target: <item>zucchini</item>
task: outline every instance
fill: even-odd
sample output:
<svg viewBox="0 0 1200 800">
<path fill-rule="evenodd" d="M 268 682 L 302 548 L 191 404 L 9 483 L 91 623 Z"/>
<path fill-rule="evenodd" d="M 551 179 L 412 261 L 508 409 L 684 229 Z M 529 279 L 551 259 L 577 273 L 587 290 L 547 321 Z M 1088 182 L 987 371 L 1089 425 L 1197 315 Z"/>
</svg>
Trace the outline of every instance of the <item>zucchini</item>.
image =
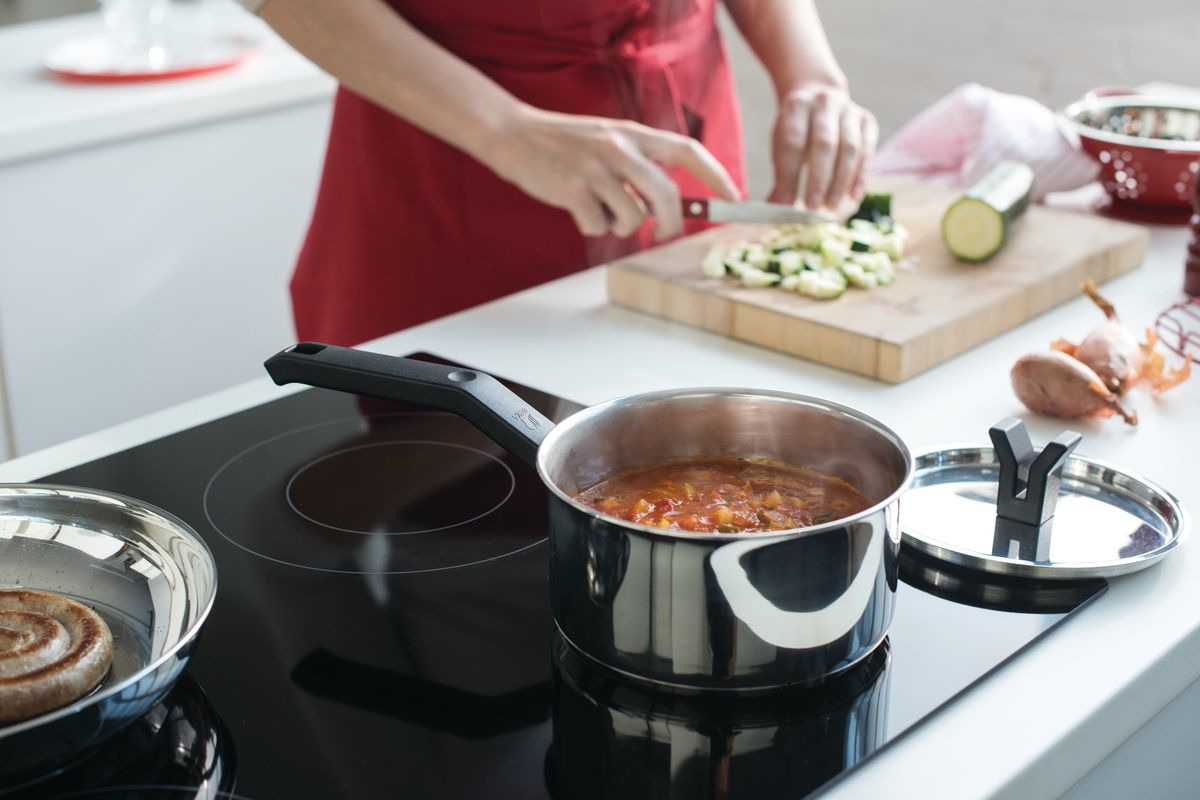
<svg viewBox="0 0 1200 800">
<path fill-rule="evenodd" d="M 841 295 L 846 287 L 846 281 L 839 276 L 832 274 L 806 270 L 798 274 L 786 277 L 780 287 L 786 290 L 795 291 L 801 294 L 817 299 L 832 299 Z"/>
<path fill-rule="evenodd" d="M 702 274 L 707 277 L 712 278 L 718 278 L 723 277 L 726 273 L 725 260 L 725 255 L 721 248 L 715 246 L 707 254 L 701 264 Z"/>
<path fill-rule="evenodd" d="M 1033 194 L 1033 172 L 1027 165 L 1005 160 L 998 165 L 950 205 L 943 216 L 941 223 L 942 238 L 949 252 L 958 259 L 971 262 L 982 262 L 999 251 L 1009 236 L 1012 226 L 1028 208 Z"/>
<path fill-rule="evenodd" d="M 739 241 L 727 246 L 713 245 L 701 265 L 703 275 L 717 279 L 724 274 L 737 278 L 746 287 L 761 288 L 775 287 L 819 299 L 835 299 L 851 286 L 867 289 L 891 284 L 897 278 L 893 261 L 901 259 L 909 232 L 890 217 L 892 195 L 874 192 L 865 200 L 856 217 L 842 225 L 832 222 L 809 225 L 798 224 L 779 226 L 760 241 Z"/>
<path fill-rule="evenodd" d="M 884 219 L 891 220 L 891 205 L 892 195 L 888 193 L 873 193 L 867 192 L 859 208 L 850 218 L 849 222 L 856 220 L 865 220 L 873 223 L 877 223 Z"/>
<path fill-rule="evenodd" d="M 773 286 L 780 282 L 781 278 L 778 274 L 750 267 L 743 270 L 739 276 L 743 284 L 748 287 L 759 288 Z"/>
<path fill-rule="evenodd" d="M 804 254 L 799 251 L 794 250 L 790 250 L 778 254 L 778 260 L 781 274 L 785 276 L 792 275 L 797 273 L 804 269 Z"/>
</svg>

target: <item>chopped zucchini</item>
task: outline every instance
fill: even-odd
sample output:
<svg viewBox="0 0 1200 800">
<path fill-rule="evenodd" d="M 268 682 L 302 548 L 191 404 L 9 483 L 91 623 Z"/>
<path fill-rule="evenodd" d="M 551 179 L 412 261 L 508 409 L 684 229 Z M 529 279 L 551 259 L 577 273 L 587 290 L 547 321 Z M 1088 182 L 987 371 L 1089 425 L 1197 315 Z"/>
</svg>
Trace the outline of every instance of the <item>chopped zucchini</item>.
<svg viewBox="0 0 1200 800">
<path fill-rule="evenodd" d="M 864 220 L 874 223 L 878 222 L 882 217 L 890 220 L 892 195 L 888 193 L 875 193 L 867 192 L 859 208 L 851 217 L 849 221 Z"/>
<path fill-rule="evenodd" d="M 725 256 L 723 250 L 718 246 L 711 248 L 701 263 L 702 272 L 706 277 L 715 278 L 723 277 L 726 273 Z"/>
<path fill-rule="evenodd" d="M 801 271 L 805 266 L 805 253 L 794 250 L 787 250 L 778 255 L 780 273 L 785 276 L 793 275 Z"/>
<path fill-rule="evenodd" d="M 892 259 L 898 260 L 902 255 L 904 246 L 904 238 L 895 232 L 892 232 L 881 237 L 875 244 L 874 250 L 885 253 Z"/>
<path fill-rule="evenodd" d="M 807 270 L 786 278 L 782 288 L 794 291 L 804 295 L 818 299 L 832 299 L 841 295 L 846 287 L 846 282 L 820 272 Z"/>
<path fill-rule="evenodd" d="M 774 229 L 760 241 L 740 241 L 724 247 L 713 246 L 702 263 L 702 274 L 714 278 L 726 273 L 736 277 L 747 287 L 776 287 L 820 299 L 839 297 L 849 286 L 868 288 L 888 285 L 896 279 L 894 262 L 902 257 L 908 232 L 890 217 L 890 195 L 872 194 L 863 204 L 856 216 L 843 225 L 829 223 L 784 225 Z"/>
<path fill-rule="evenodd" d="M 771 256 L 763 246 L 759 245 L 754 245 L 747 252 L 744 258 L 745 262 L 755 269 L 764 270 L 767 266 Z"/>
<path fill-rule="evenodd" d="M 839 239 L 834 238 L 830 238 L 823 241 L 820 246 L 820 253 L 827 265 L 836 266 L 847 258 L 850 252 L 850 247 L 848 243 Z"/>
<path fill-rule="evenodd" d="M 826 264 L 824 258 L 818 253 L 810 251 L 806 251 L 802 253 L 802 257 L 805 269 L 814 270 L 822 270 L 826 268 Z"/>
<path fill-rule="evenodd" d="M 845 276 L 851 285 L 861 288 L 873 288 L 878 285 L 878 279 L 874 273 L 866 270 L 863 265 L 853 261 L 847 261 L 841 265 L 842 272 Z"/>
<path fill-rule="evenodd" d="M 740 277 L 743 284 L 748 287 L 760 288 L 761 287 L 769 287 L 779 283 L 781 279 L 779 275 L 774 273 L 747 267 L 743 270 Z"/>
</svg>

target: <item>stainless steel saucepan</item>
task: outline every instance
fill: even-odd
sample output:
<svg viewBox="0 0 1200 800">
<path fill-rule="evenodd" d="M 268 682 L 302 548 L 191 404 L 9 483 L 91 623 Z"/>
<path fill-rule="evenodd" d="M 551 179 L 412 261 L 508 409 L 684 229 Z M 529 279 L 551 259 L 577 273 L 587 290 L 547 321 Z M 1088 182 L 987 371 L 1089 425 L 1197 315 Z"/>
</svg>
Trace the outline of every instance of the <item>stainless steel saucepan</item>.
<svg viewBox="0 0 1200 800">
<path fill-rule="evenodd" d="M 549 490 L 551 608 L 562 637 L 583 655 L 612 670 L 652 683 L 682 688 L 751 690 L 817 682 L 846 670 L 870 654 L 885 639 L 893 614 L 900 537 L 898 499 L 913 478 L 913 458 L 903 441 L 889 428 L 859 411 L 818 398 L 767 390 L 702 388 L 645 393 L 591 406 L 554 425 L 492 377 L 480 372 L 313 343 L 300 343 L 270 358 L 265 366 L 276 383 L 299 383 L 435 407 L 459 414 L 536 470 Z M 874 501 L 870 508 L 847 518 L 794 530 L 735 534 L 666 531 L 606 516 L 574 500 L 578 491 L 629 468 L 700 456 L 762 458 L 812 468 L 848 481 Z"/>
</svg>

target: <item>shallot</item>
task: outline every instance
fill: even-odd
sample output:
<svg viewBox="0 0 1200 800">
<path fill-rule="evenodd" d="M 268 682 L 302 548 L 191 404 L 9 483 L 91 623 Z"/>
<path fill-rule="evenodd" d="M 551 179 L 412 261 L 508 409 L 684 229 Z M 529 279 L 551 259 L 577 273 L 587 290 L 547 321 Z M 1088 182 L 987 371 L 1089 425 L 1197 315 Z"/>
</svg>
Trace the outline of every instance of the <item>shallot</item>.
<svg viewBox="0 0 1200 800">
<path fill-rule="evenodd" d="M 1134 336 L 1120 321 L 1112 304 L 1098 293 L 1090 279 L 1083 284 L 1083 290 L 1104 312 L 1106 319 L 1077 345 L 1063 339 L 1056 340 L 1048 352 L 1031 353 L 1018 360 L 1011 370 L 1012 385 L 1017 396 L 1031 411 L 1061 418 L 1104 417 L 1119 415 L 1130 425 L 1137 425 L 1137 415 L 1122 404 L 1122 396 L 1134 385 L 1145 384 L 1156 394 L 1187 380 L 1191 369 L 1190 357 L 1179 369 L 1167 370 L 1163 355 L 1155 350 L 1157 338 L 1152 330 L 1147 329 L 1145 343 L 1139 343 Z"/>
<path fill-rule="evenodd" d="M 1099 294 L 1092 282 L 1088 280 L 1083 285 L 1083 290 L 1104 313 L 1107 319 L 1088 334 L 1078 346 L 1060 338 L 1052 344 L 1053 348 L 1073 357 L 1091 368 L 1103 381 L 1106 387 L 1114 393 L 1121 394 L 1136 383 L 1147 383 L 1156 394 L 1180 383 L 1189 376 L 1191 363 L 1189 358 L 1179 370 L 1166 370 L 1164 357 L 1154 349 L 1158 339 L 1152 330 L 1146 329 L 1146 341 L 1140 345 L 1131 331 L 1121 323 L 1112 304 Z"/>
<path fill-rule="evenodd" d="M 1107 417 L 1118 414 L 1130 425 L 1137 425 L 1137 414 L 1125 409 L 1118 398 L 1109 390 L 1091 367 L 1060 351 L 1052 350 L 1025 355 L 1016 362 L 1011 371 L 1012 386 L 1019 400 L 1032 411 L 1056 417 L 1070 419 L 1085 417 Z"/>
</svg>

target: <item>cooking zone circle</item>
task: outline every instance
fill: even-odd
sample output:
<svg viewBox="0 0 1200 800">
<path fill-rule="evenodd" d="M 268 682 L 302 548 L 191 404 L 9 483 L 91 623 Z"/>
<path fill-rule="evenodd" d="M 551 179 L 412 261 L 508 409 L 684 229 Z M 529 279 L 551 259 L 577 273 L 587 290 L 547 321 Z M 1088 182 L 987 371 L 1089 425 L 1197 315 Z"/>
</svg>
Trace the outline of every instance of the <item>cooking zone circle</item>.
<svg viewBox="0 0 1200 800">
<path fill-rule="evenodd" d="M 458 417 L 440 412 L 413 412 L 342 418 L 288 431 L 249 447 L 220 466 L 206 485 L 203 502 L 207 519 L 221 536 L 248 553 L 291 567 L 351 574 L 404 574 L 438 571 L 490 561 L 520 552 L 545 540 L 545 528 L 529 529 L 528 518 L 506 508 L 516 493 L 525 502 L 545 503 L 537 477 L 514 472 L 486 437 Z"/>
<path fill-rule="evenodd" d="M 293 475 L 286 488 L 288 503 L 295 513 L 315 524 L 346 533 L 398 535 L 429 533 L 470 523 L 495 511 L 510 497 L 515 487 L 515 477 L 511 469 L 497 457 L 476 448 L 444 442 L 419 440 L 370 443 L 344 449 L 321 457 L 304 466 Z M 492 462 L 492 467 L 480 469 L 472 490 L 456 498 L 454 504 L 408 504 L 394 509 L 394 514 L 380 513 L 383 508 L 393 509 L 397 485 L 417 480 L 428 464 L 449 458 L 471 458 L 465 454 L 444 452 L 446 448 L 458 449 Z M 383 498 L 384 505 L 371 501 Z"/>
</svg>

